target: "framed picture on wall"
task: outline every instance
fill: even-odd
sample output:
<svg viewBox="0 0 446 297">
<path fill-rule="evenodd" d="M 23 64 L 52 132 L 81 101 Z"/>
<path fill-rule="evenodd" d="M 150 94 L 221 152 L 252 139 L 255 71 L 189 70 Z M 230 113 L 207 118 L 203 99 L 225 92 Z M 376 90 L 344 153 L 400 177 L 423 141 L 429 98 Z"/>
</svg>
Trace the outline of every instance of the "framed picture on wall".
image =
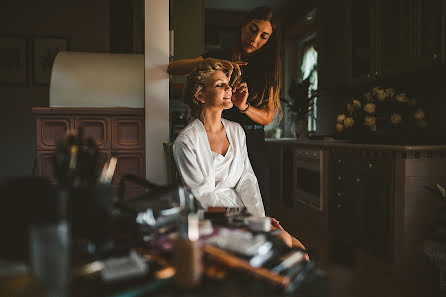
<svg viewBox="0 0 446 297">
<path fill-rule="evenodd" d="M 50 81 L 52 67 L 55 59 L 57 55 L 60 51 L 64 51 L 68 50 L 68 41 L 66 38 L 56 37 L 34 37 L 32 46 L 33 70 L 32 74 L 33 80 L 33 84 L 38 85 L 48 85 Z"/>
<path fill-rule="evenodd" d="M 26 85 L 27 79 L 27 40 L 25 37 L 9 36 L 0 36 L 0 85 Z"/>
</svg>

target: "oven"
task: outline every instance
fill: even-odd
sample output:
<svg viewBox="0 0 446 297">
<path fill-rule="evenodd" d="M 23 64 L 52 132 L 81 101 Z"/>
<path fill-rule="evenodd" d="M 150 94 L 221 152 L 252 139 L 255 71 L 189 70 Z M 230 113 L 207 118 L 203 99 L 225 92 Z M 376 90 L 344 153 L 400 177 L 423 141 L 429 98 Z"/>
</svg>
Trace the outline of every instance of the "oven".
<svg viewBox="0 0 446 297">
<path fill-rule="evenodd" d="M 324 185 L 325 185 L 323 166 L 325 159 L 325 151 L 318 148 L 296 148 L 294 152 L 293 180 L 293 200 L 299 203 L 303 204 L 319 211 L 323 211 L 323 198 L 325 189 Z"/>
</svg>

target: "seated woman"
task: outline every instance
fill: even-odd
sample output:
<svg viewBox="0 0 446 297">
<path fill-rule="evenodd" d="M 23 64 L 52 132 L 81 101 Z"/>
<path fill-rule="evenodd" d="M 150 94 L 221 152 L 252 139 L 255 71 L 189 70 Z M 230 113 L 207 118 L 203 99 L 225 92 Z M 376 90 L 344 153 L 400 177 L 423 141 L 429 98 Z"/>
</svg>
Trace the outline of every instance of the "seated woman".
<svg viewBox="0 0 446 297">
<path fill-rule="evenodd" d="M 265 217 L 265 213 L 257 179 L 252 168 L 248 157 L 244 131 L 239 124 L 222 118 L 222 110 L 231 108 L 234 102 L 247 100 L 248 90 L 246 83 L 236 83 L 231 88 L 223 65 L 215 60 L 203 60 L 187 77 L 185 92 L 185 103 L 190 106 L 193 114 L 197 118 L 181 131 L 174 143 L 173 150 L 175 161 L 180 175 L 184 183 L 199 201 L 203 207 L 221 206 L 226 207 L 246 207 L 248 212 L 255 216 Z M 287 245 L 305 248 L 299 241 L 283 231 L 281 236 Z M 277 221 L 272 219 L 273 224 L 280 228 Z"/>
</svg>

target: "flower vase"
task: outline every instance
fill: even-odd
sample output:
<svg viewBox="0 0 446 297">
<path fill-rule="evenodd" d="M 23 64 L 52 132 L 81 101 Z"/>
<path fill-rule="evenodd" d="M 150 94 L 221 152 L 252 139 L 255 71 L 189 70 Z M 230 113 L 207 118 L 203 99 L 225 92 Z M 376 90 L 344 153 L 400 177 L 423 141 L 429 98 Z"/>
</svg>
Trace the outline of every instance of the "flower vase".
<svg viewBox="0 0 446 297">
<path fill-rule="evenodd" d="M 306 118 L 302 119 L 297 119 L 296 124 L 296 136 L 298 140 L 304 141 L 309 139 L 308 134 L 308 123 Z"/>
</svg>

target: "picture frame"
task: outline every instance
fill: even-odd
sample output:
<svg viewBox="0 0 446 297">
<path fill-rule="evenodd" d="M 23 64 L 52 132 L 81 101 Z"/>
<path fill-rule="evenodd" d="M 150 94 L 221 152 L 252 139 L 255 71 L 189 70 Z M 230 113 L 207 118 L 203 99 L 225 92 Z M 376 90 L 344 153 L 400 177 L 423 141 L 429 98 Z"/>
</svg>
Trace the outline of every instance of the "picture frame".
<svg viewBox="0 0 446 297">
<path fill-rule="evenodd" d="M 28 42 L 25 36 L 8 36 L 2 35 L 0 38 L 0 85 L 23 86 L 27 84 L 28 78 L 28 62 L 27 64 Z"/>
<path fill-rule="evenodd" d="M 69 49 L 68 39 L 63 37 L 56 37 L 48 36 L 46 37 L 34 37 L 32 43 L 32 57 L 33 61 L 32 80 L 34 85 L 48 85 L 50 81 L 51 73 L 53 64 L 55 59 L 57 55 L 60 51 L 65 51 Z"/>
</svg>

